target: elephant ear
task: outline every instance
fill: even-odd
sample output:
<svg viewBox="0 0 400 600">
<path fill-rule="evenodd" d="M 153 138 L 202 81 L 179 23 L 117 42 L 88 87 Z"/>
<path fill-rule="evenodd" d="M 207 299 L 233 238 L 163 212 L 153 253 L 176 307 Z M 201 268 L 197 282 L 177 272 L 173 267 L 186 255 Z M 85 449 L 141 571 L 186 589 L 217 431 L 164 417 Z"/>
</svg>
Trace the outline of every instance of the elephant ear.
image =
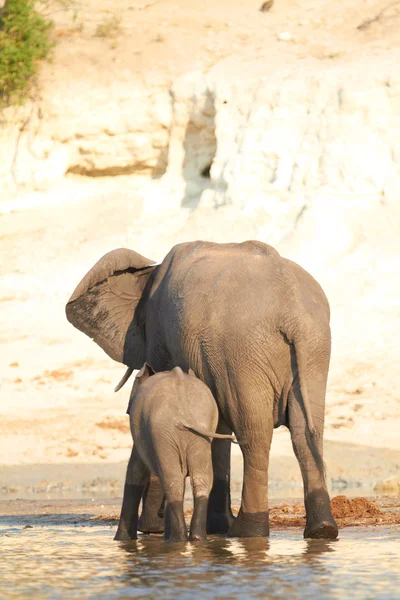
<svg viewBox="0 0 400 600">
<path fill-rule="evenodd" d="M 145 349 L 143 333 L 143 324 L 138 314 L 138 306 L 147 283 L 156 266 L 154 262 L 129 249 L 122 248 L 111 251 L 101 258 L 85 276 L 75 289 L 66 306 L 66 315 L 68 320 L 78 329 L 90 337 L 113 359 L 134 368 L 139 368 L 145 360 Z"/>
</svg>

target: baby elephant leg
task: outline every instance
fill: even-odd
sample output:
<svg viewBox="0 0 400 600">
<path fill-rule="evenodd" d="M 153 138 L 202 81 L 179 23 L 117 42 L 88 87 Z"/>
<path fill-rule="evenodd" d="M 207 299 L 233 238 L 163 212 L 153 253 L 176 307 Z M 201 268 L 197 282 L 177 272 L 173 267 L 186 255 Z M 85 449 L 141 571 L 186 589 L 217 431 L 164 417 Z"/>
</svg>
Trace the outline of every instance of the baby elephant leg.
<svg viewBox="0 0 400 600">
<path fill-rule="evenodd" d="M 124 540 L 137 539 L 138 515 L 139 505 L 146 485 L 149 479 L 150 473 L 148 469 L 142 460 L 134 446 L 128 465 L 124 490 L 123 502 L 121 512 L 119 524 L 114 540 Z"/>
<path fill-rule="evenodd" d="M 187 528 L 184 516 L 183 505 L 183 500 L 167 500 L 165 515 L 165 540 L 172 542 L 187 541 L 188 537 Z"/>
<path fill-rule="evenodd" d="M 170 465 L 168 470 L 163 469 L 160 465 L 163 472 L 160 478 L 162 482 L 165 492 L 165 539 L 172 542 L 187 541 L 188 537 L 187 527 L 185 522 L 183 504 L 184 496 L 185 478 L 181 471 L 179 463 L 177 463 L 175 471 L 172 470 Z"/>
<path fill-rule="evenodd" d="M 193 541 L 207 540 L 207 516 L 209 497 L 213 483 L 213 471 L 211 449 L 211 443 L 207 440 L 199 438 L 196 441 L 197 451 L 191 452 L 188 462 L 194 501 L 194 507 L 190 527 L 190 540 Z"/>
</svg>

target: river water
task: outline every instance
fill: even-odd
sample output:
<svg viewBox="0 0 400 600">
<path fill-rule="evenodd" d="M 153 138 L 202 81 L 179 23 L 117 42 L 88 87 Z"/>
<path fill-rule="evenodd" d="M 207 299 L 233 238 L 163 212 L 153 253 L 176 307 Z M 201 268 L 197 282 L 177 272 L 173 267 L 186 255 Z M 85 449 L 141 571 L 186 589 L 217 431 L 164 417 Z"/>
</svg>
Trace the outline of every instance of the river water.
<svg viewBox="0 0 400 600">
<path fill-rule="evenodd" d="M 26 527 L 10 525 L 0 525 L 0 598 L 105 598 L 142 598 L 189 599 L 197 598 L 286 599 L 309 598 L 393 599 L 400 598 L 400 526 L 342 529 L 338 541 L 303 540 L 299 530 L 272 531 L 270 539 L 230 539 L 214 537 L 205 542 L 195 544 L 167 543 L 157 536 L 143 536 L 138 541 L 126 543 L 114 542 L 115 526 L 84 526 L 79 525 Z"/>
</svg>

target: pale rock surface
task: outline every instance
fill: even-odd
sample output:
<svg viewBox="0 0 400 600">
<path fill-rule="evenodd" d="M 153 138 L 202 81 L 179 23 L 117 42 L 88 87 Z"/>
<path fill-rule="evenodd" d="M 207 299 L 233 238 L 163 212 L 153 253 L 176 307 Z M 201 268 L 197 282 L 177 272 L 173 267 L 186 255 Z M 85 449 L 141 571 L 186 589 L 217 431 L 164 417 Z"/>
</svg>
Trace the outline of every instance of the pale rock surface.
<svg viewBox="0 0 400 600">
<path fill-rule="evenodd" d="M 69 173 L 92 176 L 123 175 L 135 173 L 157 175 L 165 171 L 171 114 L 170 97 L 166 89 L 148 89 L 136 81 L 126 82 L 116 82 L 110 86 L 102 82 L 92 83 L 58 81 L 51 95 L 46 94 L 43 99 L 31 100 L 21 107 L 8 107 L 1 112 L 2 130 L 0 145 L 0 179 L 3 191 L 14 191 L 22 186 L 44 189 L 51 183 Z"/>
<path fill-rule="evenodd" d="M 315 195 L 365 196 L 379 195 L 387 202 L 394 202 L 397 197 L 400 180 L 400 73 L 398 68 L 400 52 L 392 52 L 383 56 L 371 55 L 366 73 L 364 63 L 355 61 L 325 68 L 325 64 L 315 60 L 304 61 L 300 71 L 297 64 L 274 70 L 265 62 L 266 76 L 254 77 L 254 64 L 238 63 L 234 69 L 229 60 L 217 65 L 208 75 L 192 73 L 179 79 L 172 87 L 173 117 L 169 147 L 167 181 L 181 177 L 188 188 L 196 179 L 200 189 L 202 169 L 211 166 L 209 188 L 202 194 L 216 205 L 233 204 L 246 210 L 269 209 L 270 202 L 275 213 L 275 203 L 286 203 L 294 198 L 303 198 L 302 208 Z M 263 61 L 258 61 L 255 71 L 262 71 Z"/>
</svg>

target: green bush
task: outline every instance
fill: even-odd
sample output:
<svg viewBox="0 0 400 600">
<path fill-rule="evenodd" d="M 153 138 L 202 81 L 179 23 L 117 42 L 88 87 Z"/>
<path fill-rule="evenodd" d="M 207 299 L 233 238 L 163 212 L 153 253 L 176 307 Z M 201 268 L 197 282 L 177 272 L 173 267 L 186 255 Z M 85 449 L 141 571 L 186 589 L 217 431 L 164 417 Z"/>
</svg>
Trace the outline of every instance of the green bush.
<svg viewBox="0 0 400 600">
<path fill-rule="evenodd" d="M 33 0 L 7 0 L 3 8 L 0 12 L 0 104 L 8 104 L 11 100 L 20 101 L 26 96 L 31 80 L 37 71 L 39 59 L 45 59 L 53 45 L 50 37 L 50 30 L 53 23 L 45 19 L 36 11 Z"/>
</svg>

